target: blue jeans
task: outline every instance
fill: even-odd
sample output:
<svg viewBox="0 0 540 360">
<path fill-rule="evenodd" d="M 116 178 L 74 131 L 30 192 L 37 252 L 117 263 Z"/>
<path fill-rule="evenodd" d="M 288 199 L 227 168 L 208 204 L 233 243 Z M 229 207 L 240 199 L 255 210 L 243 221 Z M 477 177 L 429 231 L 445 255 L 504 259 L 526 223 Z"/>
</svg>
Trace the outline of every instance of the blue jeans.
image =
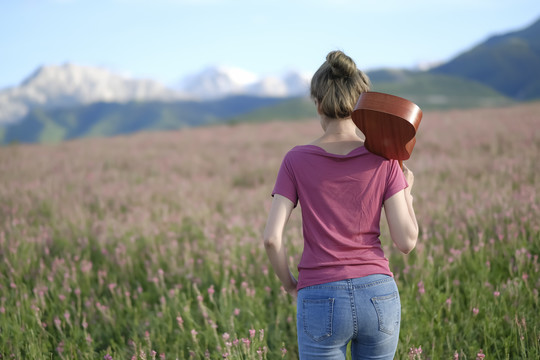
<svg viewBox="0 0 540 360">
<path fill-rule="evenodd" d="M 333 282 L 303 288 L 298 292 L 297 305 L 297 329 L 300 360 L 325 359 L 346 359 L 347 344 L 351 341 L 351 351 L 352 359 L 393 359 L 397 346 L 399 334 L 401 311 L 401 307 L 398 289 L 393 278 L 387 275 L 376 274 L 364 277 Z"/>
</svg>

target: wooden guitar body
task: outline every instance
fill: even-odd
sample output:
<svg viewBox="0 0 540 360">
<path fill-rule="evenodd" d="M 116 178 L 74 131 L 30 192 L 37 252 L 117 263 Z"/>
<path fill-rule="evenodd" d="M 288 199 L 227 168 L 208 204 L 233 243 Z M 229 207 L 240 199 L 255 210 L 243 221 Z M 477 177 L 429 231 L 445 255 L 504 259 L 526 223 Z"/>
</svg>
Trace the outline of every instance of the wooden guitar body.
<svg viewBox="0 0 540 360">
<path fill-rule="evenodd" d="M 388 94 L 376 92 L 366 92 L 361 94 L 352 114 L 352 120 L 365 136 L 365 145 L 366 149 L 373 153 L 384 157 L 388 159 L 394 159 L 399 160 L 401 165 L 403 160 L 409 159 L 416 142 L 415 136 L 422 118 L 422 111 L 418 106 L 410 101 L 400 97 Z"/>
</svg>

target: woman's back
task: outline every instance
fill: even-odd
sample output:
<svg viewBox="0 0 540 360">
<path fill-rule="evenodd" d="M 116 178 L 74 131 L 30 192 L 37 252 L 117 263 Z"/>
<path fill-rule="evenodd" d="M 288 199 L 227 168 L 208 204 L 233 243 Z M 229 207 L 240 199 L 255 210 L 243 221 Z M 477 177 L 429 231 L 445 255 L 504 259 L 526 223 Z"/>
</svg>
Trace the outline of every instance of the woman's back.
<svg viewBox="0 0 540 360">
<path fill-rule="evenodd" d="M 397 161 L 385 159 L 371 153 L 363 146 L 358 147 L 345 154 L 333 154 L 318 146 L 312 145 L 295 146 L 288 152 L 283 161 L 272 194 L 279 194 L 286 197 L 295 204 L 299 201 L 301 205 L 304 243 L 304 251 L 298 267 L 299 271 L 298 289 L 305 287 L 336 280 L 359 277 L 376 273 L 392 275 L 381 247 L 379 226 L 382 206 L 385 200 L 404 188 L 406 184 Z"/>
</svg>

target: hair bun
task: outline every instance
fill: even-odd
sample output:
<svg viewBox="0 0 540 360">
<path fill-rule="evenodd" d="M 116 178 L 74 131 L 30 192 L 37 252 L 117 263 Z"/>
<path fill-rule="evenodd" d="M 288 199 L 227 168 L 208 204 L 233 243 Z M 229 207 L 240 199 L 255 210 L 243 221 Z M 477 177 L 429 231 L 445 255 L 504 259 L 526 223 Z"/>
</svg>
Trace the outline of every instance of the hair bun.
<svg viewBox="0 0 540 360">
<path fill-rule="evenodd" d="M 316 100 L 319 112 L 330 119 L 344 119 L 350 117 L 352 112 L 361 93 L 369 91 L 370 87 L 370 82 L 368 77 L 358 69 L 354 61 L 348 56 L 341 51 L 333 51 L 327 54 L 326 59 L 313 76 L 311 81 L 310 92 L 311 97 Z"/>
<path fill-rule="evenodd" d="M 332 75 L 336 78 L 346 78 L 355 76 L 358 72 L 357 66 L 353 60 L 348 56 L 341 51 L 332 51 L 327 55 L 326 60 L 330 66 Z"/>
</svg>

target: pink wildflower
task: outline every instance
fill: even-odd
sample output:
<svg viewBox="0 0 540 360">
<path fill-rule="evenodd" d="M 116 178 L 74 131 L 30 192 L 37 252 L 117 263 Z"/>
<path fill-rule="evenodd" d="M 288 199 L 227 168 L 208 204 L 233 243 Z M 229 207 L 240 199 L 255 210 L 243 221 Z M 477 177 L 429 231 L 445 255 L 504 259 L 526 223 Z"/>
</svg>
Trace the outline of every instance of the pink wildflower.
<svg viewBox="0 0 540 360">
<path fill-rule="evenodd" d="M 500 296 L 500 292 L 498 291 L 494 291 L 493 294 L 495 297 L 499 297 Z"/>
<path fill-rule="evenodd" d="M 478 354 L 477 352 L 476 359 L 477 360 L 481 360 L 485 358 L 485 354 L 484 354 L 482 349 L 481 348 Z"/>
<path fill-rule="evenodd" d="M 475 307 L 475 308 L 472 309 L 473 315 L 476 315 L 474 316 L 478 315 L 479 311 L 479 309 Z"/>
<path fill-rule="evenodd" d="M 62 354 L 64 350 L 64 343 L 62 342 L 60 342 L 57 347 L 56 349 L 59 354 L 62 355 Z"/>
<path fill-rule="evenodd" d="M 409 353 L 409 359 L 414 359 L 418 357 L 422 354 L 422 349 L 420 345 L 418 348 L 412 347 L 410 348 Z"/>
<path fill-rule="evenodd" d="M 81 271 L 84 273 L 89 273 L 87 272 L 91 271 L 93 265 L 92 262 L 84 260 L 82 260 L 81 263 Z"/>
<path fill-rule="evenodd" d="M 421 294 L 424 294 L 425 292 L 425 290 L 424 285 L 422 281 L 421 281 L 417 284 L 418 288 L 418 292 Z"/>
<path fill-rule="evenodd" d="M 223 334 L 222 337 L 225 341 L 229 340 L 230 337 L 229 332 L 228 334 L 227 332 Z"/>
<path fill-rule="evenodd" d="M 255 329 L 251 329 L 249 330 L 250 336 L 250 338 L 254 338 L 256 334 L 256 330 Z"/>
<path fill-rule="evenodd" d="M 234 310 L 234 315 L 237 316 L 240 314 L 240 309 L 236 308 Z"/>
<path fill-rule="evenodd" d="M 179 326 L 179 327 L 183 328 L 183 325 L 184 321 L 182 317 L 181 316 L 177 316 L 176 319 Z"/>
</svg>

